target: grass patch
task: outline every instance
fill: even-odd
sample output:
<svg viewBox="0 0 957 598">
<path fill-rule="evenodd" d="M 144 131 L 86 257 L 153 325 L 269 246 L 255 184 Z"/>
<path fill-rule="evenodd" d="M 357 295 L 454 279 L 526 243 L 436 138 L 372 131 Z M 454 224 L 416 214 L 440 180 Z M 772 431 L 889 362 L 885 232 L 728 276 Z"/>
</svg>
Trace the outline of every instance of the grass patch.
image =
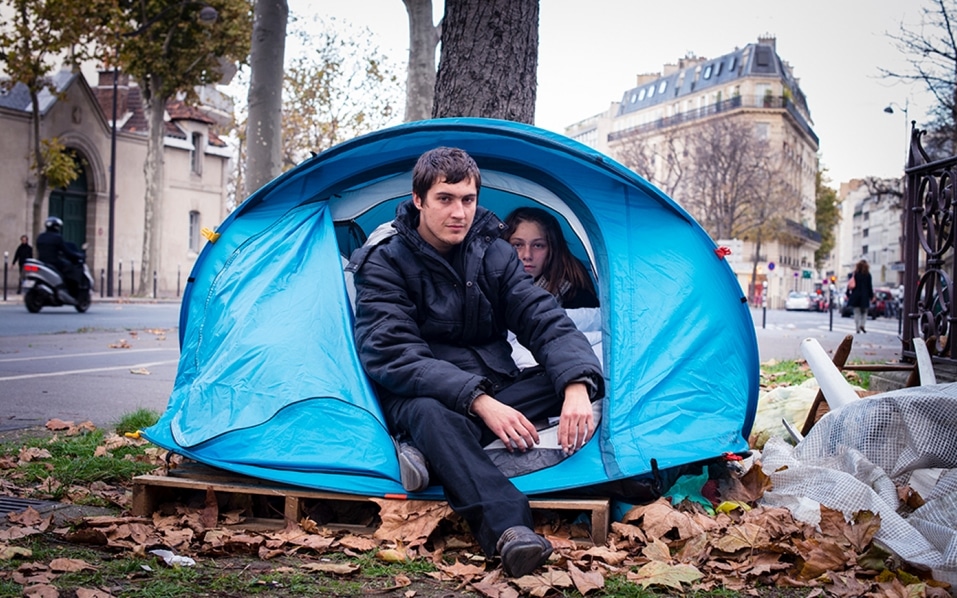
<svg viewBox="0 0 957 598">
<path fill-rule="evenodd" d="M 771 361 L 760 366 L 761 378 L 761 386 L 765 387 L 788 386 L 795 386 L 800 384 L 813 377 L 813 373 L 804 360 L 788 360 L 784 361 Z"/>
<path fill-rule="evenodd" d="M 148 444 L 118 446 L 106 451 L 104 447 L 107 436 L 102 430 L 93 430 L 73 436 L 31 436 L 0 444 L 0 457 L 6 457 L 20 464 L 14 469 L 8 470 L 3 474 L 5 478 L 16 480 L 17 485 L 25 487 L 42 485 L 46 480 L 54 480 L 57 486 L 42 494 L 61 501 L 72 486 L 88 486 L 95 482 L 117 485 L 127 484 L 136 476 L 150 472 L 156 467 L 145 458 Z M 138 412 L 120 421 L 145 422 L 145 414 Z M 101 505 L 101 500 L 93 497 L 74 501 L 80 504 Z M 30 455 L 30 460 L 24 462 L 21 455 Z"/>
<path fill-rule="evenodd" d="M 115 424 L 116 433 L 122 435 L 128 433 L 132 433 L 138 430 L 143 430 L 154 425 L 158 421 L 160 414 L 155 411 L 143 408 L 141 408 L 133 412 L 125 415 Z"/>
<path fill-rule="evenodd" d="M 797 386 L 815 376 L 805 360 L 787 360 L 785 361 L 771 361 L 760 366 L 760 385 L 764 388 L 772 388 L 780 386 Z M 860 372 L 845 370 L 841 372 L 852 385 L 858 386 L 866 390 L 870 388 L 871 372 Z M 861 360 L 854 360 L 848 364 L 860 364 L 875 363 Z"/>
</svg>

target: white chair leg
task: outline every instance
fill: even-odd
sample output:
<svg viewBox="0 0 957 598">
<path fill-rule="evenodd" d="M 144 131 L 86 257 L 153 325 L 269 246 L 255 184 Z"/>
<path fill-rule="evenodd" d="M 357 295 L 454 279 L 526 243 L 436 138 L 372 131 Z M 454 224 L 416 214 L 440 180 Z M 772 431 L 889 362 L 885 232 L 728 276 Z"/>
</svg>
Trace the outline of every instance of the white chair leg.
<svg viewBox="0 0 957 598">
<path fill-rule="evenodd" d="M 860 398 L 835 365 L 817 340 L 812 338 L 805 338 L 801 344 L 801 350 L 822 391 L 830 409 L 835 410 Z"/>
<path fill-rule="evenodd" d="M 920 386 L 937 384 L 936 378 L 931 357 L 923 339 L 915 336 L 912 340 L 916 356 L 919 378 Z"/>
</svg>

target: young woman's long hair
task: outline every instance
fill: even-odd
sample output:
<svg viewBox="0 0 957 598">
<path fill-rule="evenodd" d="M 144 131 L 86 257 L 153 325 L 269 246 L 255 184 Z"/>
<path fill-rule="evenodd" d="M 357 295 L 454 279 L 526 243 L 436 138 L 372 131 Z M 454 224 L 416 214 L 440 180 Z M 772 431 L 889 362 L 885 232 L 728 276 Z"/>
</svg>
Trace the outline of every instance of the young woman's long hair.
<svg viewBox="0 0 957 598">
<path fill-rule="evenodd" d="M 518 225 L 524 222 L 536 223 L 543 230 L 548 248 L 548 257 L 544 266 L 542 275 L 546 280 L 544 288 L 557 297 L 574 296 L 583 289 L 595 295 L 594 287 L 590 277 L 581 264 L 574 256 L 569 249 L 558 220 L 548 212 L 538 208 L 525 207 L 515 209 L 506 217 L 505 222 L 508 226 L 504 238 L 508 241 Z M 569 285 L 563 291 L 563 280 Z"/>
</svg>

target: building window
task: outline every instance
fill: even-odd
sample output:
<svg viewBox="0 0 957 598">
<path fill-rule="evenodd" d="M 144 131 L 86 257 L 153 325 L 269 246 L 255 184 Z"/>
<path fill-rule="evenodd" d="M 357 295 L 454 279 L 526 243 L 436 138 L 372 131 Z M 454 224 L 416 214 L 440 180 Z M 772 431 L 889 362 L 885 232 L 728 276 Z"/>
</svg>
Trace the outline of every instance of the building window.
<svg viewBox="0 0 957 598">
<path fill-rule="evenodd" d="M 189 212 L 189 221 L 188 244 L 189 250 L 195 253 L 199 253 L 200 240 L 200 213 L 194 210 Z"/>
<path fill-rule="evenodd" d="M 191 173 L 202 175 L 202 165 L 203 149 L 202 145 L 203 141 L 203 137 L 201 133 L 193 133 L 191 138 L 192 142 L 190 153 Z"/>
<path fill-rule="evenodd" d="M 662 94 L 666 91 L 667 87 L 667 82 L 668 81 L 664 80 L 660 82 L 658 89 L 658 94 Z"/>
<path fill-rule="evenodd" d="M 638 100 L 640 101 L 644 99 L 645 97 L 646 91 L 647 90 L 643 89 L 639 91 Z"/>
<path fill-rule="evenodd" d="M 737 56 L 732 56 L 730 61 L 729 70 L 734 70 L 736 66 L 737 62 Z"/>
<path fill-rule="evenodd" d="M 765 140 L 769 138 L 770 130 L 770 123 L 760 123 L 755 123 L 755 133 L 757 138 Z"/>
<path fill-rule="evenodd" d="M 869 249 L 868 245 L 863 245 L 862 250 L 862 254 L 865 258 L 865 260 L 868 253 L 868 249 Z"/>
<path fill-rule="evenodd" d="M 705 67 L 702 77 L 704 80 L 710 79 L 712 72 L 713 65 L 710 64 Z"/>
</svg>

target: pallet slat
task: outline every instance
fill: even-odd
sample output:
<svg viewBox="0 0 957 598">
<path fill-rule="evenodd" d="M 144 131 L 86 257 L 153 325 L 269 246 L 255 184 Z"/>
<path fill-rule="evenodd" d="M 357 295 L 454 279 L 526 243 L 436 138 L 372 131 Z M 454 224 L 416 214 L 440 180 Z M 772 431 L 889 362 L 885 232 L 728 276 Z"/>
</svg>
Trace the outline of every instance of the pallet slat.
<svg viewBox="0 0 957 598">
<path fill-rule="evenodd" d="M 288 486 L 272 485 L 267 482 L 214 469 L 193 466 L 180 471 L 172 470 L 170 476 L 145 475 L 134 477 L 133 482 L 132 514 L 141 517 L 150 517 L 168 496 L 175 491 L 209 491 L 254 496 L 282 497 L 284 501 L 283 515 L 286 522 L 298 522 L 302 515 L 302 499 L 363 502 L 371 499 L 365 496 L 320 491 Z M 532 509 L 569 510 L 589 511 L 591 515 L 592 542 L 599 545 L 606 543 L 609 526 L 610 501 L 606 499 L 584 498 L 532 498 L 528 501 Z"/>
</svg>

